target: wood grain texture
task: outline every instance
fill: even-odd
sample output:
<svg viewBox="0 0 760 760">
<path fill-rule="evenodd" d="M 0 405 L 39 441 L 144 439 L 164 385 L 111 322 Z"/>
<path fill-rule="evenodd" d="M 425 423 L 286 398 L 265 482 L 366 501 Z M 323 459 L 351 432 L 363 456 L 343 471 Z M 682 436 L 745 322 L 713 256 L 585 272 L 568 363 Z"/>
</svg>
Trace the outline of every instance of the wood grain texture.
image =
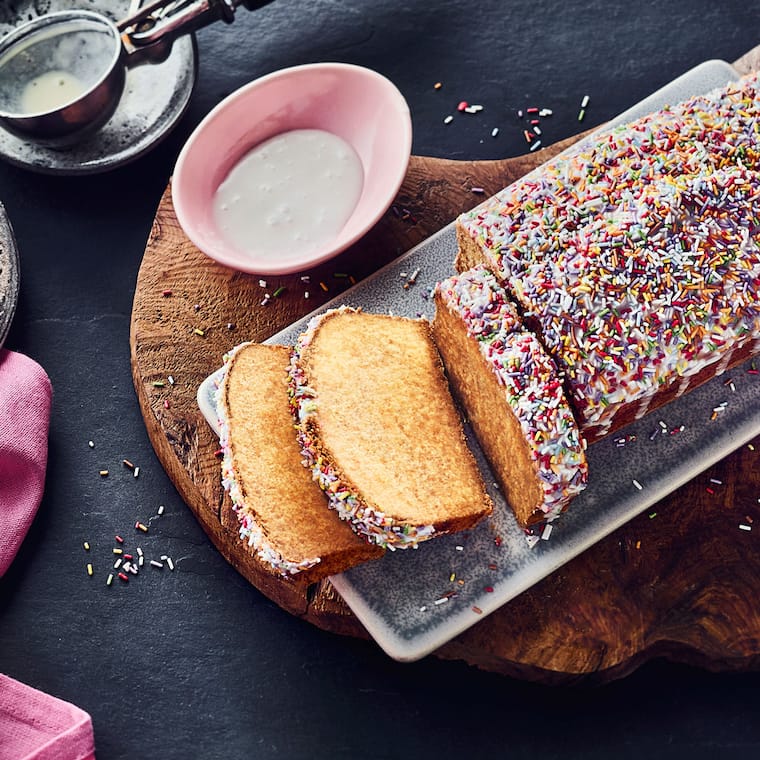
<svg viewBox="0 0 760 760">
<path fill-rule="evenodd" d="M 652 657 L 665 657 L 715 670 L 756 669 L 760 664 L 760 607 L 755 582 L 760 575 L 759 528 L 740 532 L 739 523 L 760 522 L 760 439 L 751 447 L 743 447 L 656 506 L 657 519 L 641 515 L 435 653 L 442 658 L 461 659 L 487 670 L 547 683 L 603 681 L 621 677 Z M 335 273 L 349 273 L 358 281 L 426 238 L 481 199 L 470 191 L 476 185 L 491 195 L 575 141 L 575 137 L 527 156 L 497 161 L 462 162 L 414 156 L 394 207 L 401 213 L 388 213 L 364 239 L 333 261 L 310 272 L 310 284 L 303 283 L 298 275 L 270 278 L 264 290 L 257 277 L 227 270 L 204 256 L 185 237 L 174 214 L 169 186 L 160 202 L 137 280 L 130 335 L 133 379 L 150 440 L 170 478 L 219 551 L 251 583 L 287 611 L 331 632 L 366 638 L 366 632 L 327 580 L 313 586 L 273 578 L 237 539 L 236 520 L 220 482 L 218 442 L 196 406 L 196 392 L 200 382 L 219 366 L 224 352 L 242 340 L 263 340 L 337 295 L 351 283 Z M 757 66 L 757 50 L 736 62 L 744 71 Z M 282 287 L 283 293 L 262 306 L 263 294 Z"/>
</svg>

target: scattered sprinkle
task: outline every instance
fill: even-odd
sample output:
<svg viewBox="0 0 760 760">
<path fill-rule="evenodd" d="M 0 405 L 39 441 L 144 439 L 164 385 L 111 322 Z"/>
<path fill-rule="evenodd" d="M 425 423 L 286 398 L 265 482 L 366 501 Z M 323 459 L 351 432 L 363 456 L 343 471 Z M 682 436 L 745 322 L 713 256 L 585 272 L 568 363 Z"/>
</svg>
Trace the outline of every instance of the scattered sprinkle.
<svg viewBox="0 0 760 760">
<path fill-rule="evenodd" d="M 148 532 L 148 527 L 142 523 L 138 521 L 135 524 L 135 529 L 139 530 L 143 532 Z"/>
<path fill-rule="evenodd" d="M 444 125 L 445 124 L 448 124 L 452 122 L 454 117 L 451 115 L 447 115 L 443 120 Z"/>
<path fill-rule="evenodd" d="M 109 472 L 107 469 L 105 470 L 100 470 L 99 472 L 100 476 L 104 477 L 108 476 Z"/>
<path fill-rule="evenodd" d="M 83 543 L 83 547 L 85 551 L 89 551 L 90 550 L 90 546 L 89 542 L 85 541 Z"/>
<path fill-rule="evenodd" d="M 644 488 L 643 487 L 639 481 L 635 479 L 633 479 L 632 482 L 636 489 L 638 490 L 642 490 Z"/>
<path fill-rule="evenodd" d="M 540 542 L 540 537 L 534 534 L 526 534 L 526 541 L 530 550 L 533 548 Z"/>
<path fill-rule="evenodd" d="M 111 586 L 112 585 L 113 577 L 114 577 L 112 573 L 109 573 L 108 578 L 107 576 L 106 584 L 107 586 Z"/>
<path fill-rule="evenodd" d="M 194 328 L 193 331 L 194 334 L 199 336 L 201 337 L 205 337 L 205 331 L 199 328 Z"/>
<path fill-rule="evenodd" d="M 88 563 L 87 566 L 87 572 L 88 576 L 92 577 L 93 575 L 93 567 L 92 563 Z"/>
</svg>

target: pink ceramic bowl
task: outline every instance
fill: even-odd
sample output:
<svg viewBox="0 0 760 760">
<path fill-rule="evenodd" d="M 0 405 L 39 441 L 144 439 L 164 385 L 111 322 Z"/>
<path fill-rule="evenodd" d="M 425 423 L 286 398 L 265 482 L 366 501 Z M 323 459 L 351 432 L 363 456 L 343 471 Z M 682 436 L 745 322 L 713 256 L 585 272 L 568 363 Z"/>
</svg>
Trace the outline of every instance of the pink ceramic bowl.
<svg viewBox="0 0 760 760">
<path fill-rule="evenodd" d="M 411 152 L 412 129 L 408 106 L 398 89 L 387 79 L 376 72 L 359 66 L 336 63 L 320 63 L 287 68 L 262 77 L 237 90 L 215 107 L 196 128 L 179 155 L 172 181 L 172 198 L 177 217 L 188 238 L 208 256 L 229 267 L 256 274 L 284 274 L 305 270 L 334 256 L 358 240 L 380 219 L 392 202 L 406 174 Z M 236 163 L 255 146 L 268 138 L 295 129 L 320 129 L 333 133 L 350 144 L 361 159 L 364 176 L 362 192 L 352 215 L 331 243 L 308 253 L 294 252 L 275 262 L 269 257 L 238 250 L 223 239 L 215 224 L 212 203 L 216 190 Z"/>
</svg>

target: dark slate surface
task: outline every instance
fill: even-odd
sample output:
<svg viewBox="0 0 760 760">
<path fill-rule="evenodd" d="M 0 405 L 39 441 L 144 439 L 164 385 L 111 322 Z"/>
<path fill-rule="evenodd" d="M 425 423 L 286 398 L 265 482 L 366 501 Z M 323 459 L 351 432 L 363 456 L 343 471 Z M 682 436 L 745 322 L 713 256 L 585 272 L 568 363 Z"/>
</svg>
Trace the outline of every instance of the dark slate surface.
<svg viewBox="0 0 760 760">
<path fill-rule="evenodd" d="M 321 60 L 345 61 L 373 67 L 395 81 L 411 103 L 415 154 L 476 160 L 519 154 L 526 148 L 513 111 L 532 102 L 554 109 L 543 135 L 550 141 L 578 131 L 578 104 L 585 93 L 591 98 L 584 127 L 600 123 L 699 62 L 711 58 L 735 59 L 758 42 L 760 11 L 747 1 L 670 3 L 641 2 L 450 3 L 320 0 L 305 4 L 278 0 L 255 14 L 242 13 L 232 27 L 217 26 L 199 33 L 199 83 L 188 112 L 176 131 L 145 158 L 107 174 L 87 177 L 51 177 L 0 164 L 0 196 L 15 228 L 21 259 L 21 295 L 6 346 L 34 357 L 49 372 L 55 391 L 46 497 L 15 564 L 0 582 L 0 671 L 78 705 L 92 714 L 99 758 L 351 758 L 487 756 L 506 754 L 513 758 L 618 757 L 755 757 L 760 751 L 760 675 L 716 674 L 658 661 L 607 687 L 572 689 L 535 686 L 432 658 L 408 666 L 392 662 L 373 645 L 324 633 L 287 615 L 248 585 L 212 547 L 157 462 L 146 435 L 130 378 L 128 332 L 135 280 L 153 215 L 182 143 L 202 116 L 226 94 L 252 78 L 285 66 Z M 151 556 L 172 555 L 177 571 L 145 573 L 126 586 L 107 588 L 102 581 L 116 532 Z M 486 106 L 482 113 L 442 122 L 461 99 Z M 161 503 L 166 511 L 143 537 L 135 533 L 134 521 L 152 517 Z M 125 457 L 141 468 L 137 480 L 120 463 Z M 86 561 L 96 563 L 96 578 L 86 577 Z M 86 539 L 93 546 L 88 558 L 81 547 Z M 106 481 L 97 474 L 102 467 L 112 472 Z"/>
</svg>

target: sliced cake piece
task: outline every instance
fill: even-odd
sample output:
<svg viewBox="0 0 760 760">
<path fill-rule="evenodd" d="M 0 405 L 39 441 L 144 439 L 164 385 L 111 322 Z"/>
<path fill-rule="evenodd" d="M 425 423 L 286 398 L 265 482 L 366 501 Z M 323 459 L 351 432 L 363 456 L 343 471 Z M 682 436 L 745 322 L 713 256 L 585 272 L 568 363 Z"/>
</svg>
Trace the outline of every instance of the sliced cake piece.
<svg viewBox="0 0 760 760">
<path fill-rule="evenodd" d="M 303 573 L 302 578 L 313 581 L 382 555 L 382 550 L 361 540 L 328 508 L 324 495 L 301 464 L 301 455 L 293 427 L 288 394 L 288 369 L 290 349 L 284 346 L 244 343 L 225 356 L 225 373 L 218 390 L 217 405 L 221 427 L 220 441 L 223 452 L 222 469 L 223 485 L 229 492 L 240 523 L 240 536 L 272 572 L 285 576 Z"/>
<path fill-rule="evenodd" d="M 517 312 L 493 274 L 480 266 L 438 284 L 435 291 L 436 315 L 433 324 L 433 334 L 455 393 L 460 398 L 480 444 L 493 469 L 508 503 L 523 527 L 555 519 L 587 484 L 587 467 L 583 443 L 575 420 L 566 400 L 556 367 L 535 336 L 523 327 Z"/>
<path fill-rule="evenodd" d="M 476 463 L 467 445 L 459 414 L 451 396 L 440 359 L 426 321 L 368 313 L 344 307 L 314 318 L 297 342 L 291 365 L 291 393 L 300 441 L 307 464 L 326 493 L 331 506 L 361 535 L 372 543 L 392 549 L 412 547 L 434 536 L 469 528 L 493 510 Z"/>
</svg>

